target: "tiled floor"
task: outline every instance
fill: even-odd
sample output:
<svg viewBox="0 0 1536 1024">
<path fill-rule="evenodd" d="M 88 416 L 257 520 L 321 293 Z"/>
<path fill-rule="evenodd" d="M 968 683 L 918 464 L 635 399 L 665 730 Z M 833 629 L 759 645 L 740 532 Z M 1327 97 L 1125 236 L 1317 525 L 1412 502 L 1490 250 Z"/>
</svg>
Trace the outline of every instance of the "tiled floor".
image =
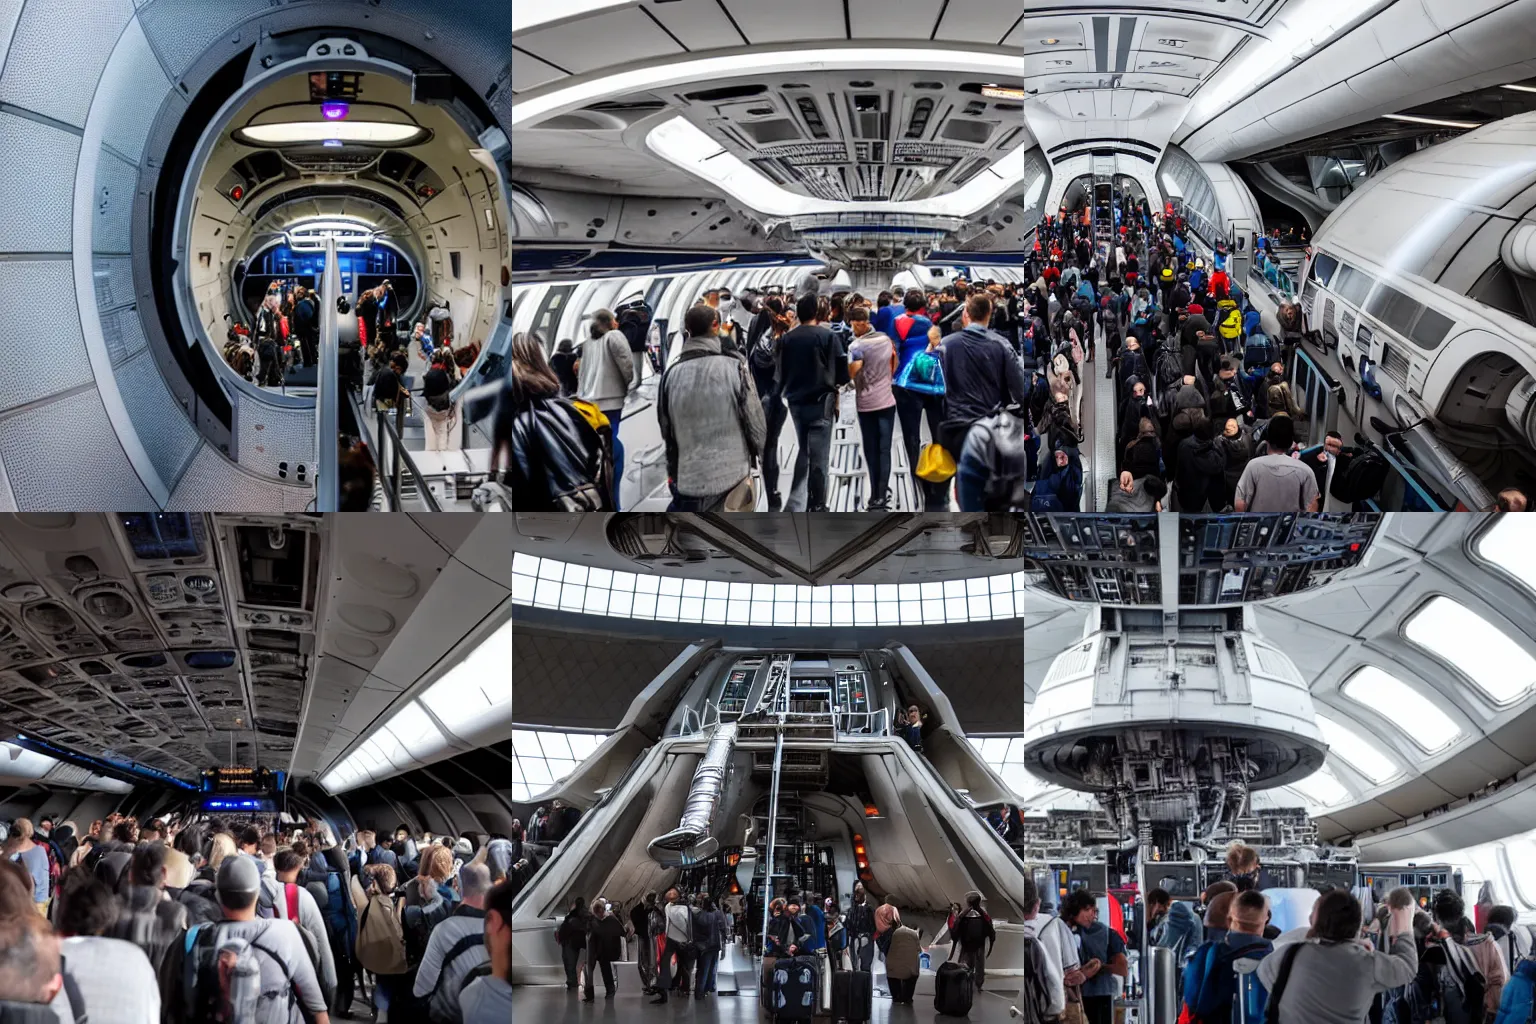
<svg viewBox="0 0 1536 1024">
<path fill-rule="evenodd" d="M 582 1002 L 580 991 L 568 991 L 562 986 L 517 987 L 513 995 L 513 1019 L 520 1024 L 585 1024 L 592 1022 L 647 1024 L 654 1022 L 689 1021 L 701 1024 L 758 1024 L 766 1021 L 754 994 L 711 996 L 702 1001 L 674 998 L 664 1005 L 651 1005 L 639 990 L 637 978 L 621 977 L 615 999 L 604 999 L 600 983 L 593 1003 Z M 931 997 L 917 996 L 913 1006 L 894 1007 L 886 997 L 875 996 L 873 1024 L 956 1024 L 964 1018 L 975 1024 L 1001 1024 L 1010 1020 L 1009 1009 L 1011 998 L 985 991 L 978 993 L 968 1018 L 944 1017 L 934 1012 Z"/>
</svg>

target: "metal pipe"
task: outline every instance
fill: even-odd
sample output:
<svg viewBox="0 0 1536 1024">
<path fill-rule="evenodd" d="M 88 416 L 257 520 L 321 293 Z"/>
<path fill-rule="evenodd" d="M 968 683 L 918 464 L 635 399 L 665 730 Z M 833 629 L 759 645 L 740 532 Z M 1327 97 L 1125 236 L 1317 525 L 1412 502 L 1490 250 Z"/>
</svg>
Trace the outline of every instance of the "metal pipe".
<svg viewBox="0 0 1536 1024">
<path fill-rule="evenodd" d="M 766 855 L 764 891 L 762 901 L 762 925 L 760 933 L 760 949 L 758 961 L 760 965 L 766 951 L 766 935 L 772 891 L 777 814 L 780 788 L 783 746 L 782 717 L 776 738 L 770 796 L 769 815 L 769 828 Z"/>
<path fill-rule="evenodd" d="M 339 510 L 339 407 L 340 399 L 338 330 L 337 315 L 332 306 L 341 292 L 335 237 L 327 237 L 325 252 L 325 270 L 322 276 L 319 307 L 322 311 L 319 353 L 318 388 L 316 398 L 316 473 L 316 510 L 320 512 L 334 512 Z"/>
<path fill-rule="evenodd" d="M 669 867 L 680 867 L 698 862 L 714 854 L 719 849 L 719 840 L 709 834 L 713 818 L 718 809 L 730 771 L 730 760 L 737 733 L 737 722 L 728 722 L 717 726 L 694 774 L 678 828 L 654 839 L 648 844 L 647 853 L 656 863 Z"/>
</svg>

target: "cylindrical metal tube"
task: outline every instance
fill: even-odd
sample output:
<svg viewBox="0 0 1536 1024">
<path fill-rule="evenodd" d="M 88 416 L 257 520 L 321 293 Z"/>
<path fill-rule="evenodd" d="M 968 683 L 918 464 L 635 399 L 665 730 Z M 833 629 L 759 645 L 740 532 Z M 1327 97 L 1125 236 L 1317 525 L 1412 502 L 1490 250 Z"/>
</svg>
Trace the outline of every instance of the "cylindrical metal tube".
<svg viewBox="0 0 1536 1024">
<path fill-rule="evenodd" d="M 1150 964 L 1147 995 L 1152 1024 L 1176 1024 L 1179 1016 L 1179 1005 L 1176 977 L 1177 973 L 1176 950 L 1165 947 L 1153 947 L 1148 950 Z"/>
</svg>

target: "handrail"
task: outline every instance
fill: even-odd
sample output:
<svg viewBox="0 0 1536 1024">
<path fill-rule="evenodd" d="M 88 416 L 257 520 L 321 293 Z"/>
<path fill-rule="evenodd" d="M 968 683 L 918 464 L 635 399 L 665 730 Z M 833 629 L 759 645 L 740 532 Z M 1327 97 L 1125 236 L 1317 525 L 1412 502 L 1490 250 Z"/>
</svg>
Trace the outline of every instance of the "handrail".
<svg viewBox="0 0 1536 1024">
<path fill-rule="evenodd" d="M 416 484 L 419 498 L 430 512 L 442 510 L 401 439 L 400 432 L 403 428 L 409 402 L 397 402 L 395 410 L 395 423 L 389 422 L 388 410 L 376 410 L 377 424 L 375 455 L 377 469 L 382 479 L 387 502 L 392 510 L 399 510 L 403 468 L 408 471 Z M 385 452 L 386 438 L 390 450 L 387 457 Z"/>
<path fill-rule="evenodd" d="M 380 449 L 373 435 L 370 423 L 362 408 L 360 394 L 349 388 L 341 389 L 347 400 L 362 441 L 377 462 Z M 399 509 L 390 506 L 391 496 L 387 488 L 381 488 L 385 507 L 382 511 L 395 511 Z"/>
</svg>

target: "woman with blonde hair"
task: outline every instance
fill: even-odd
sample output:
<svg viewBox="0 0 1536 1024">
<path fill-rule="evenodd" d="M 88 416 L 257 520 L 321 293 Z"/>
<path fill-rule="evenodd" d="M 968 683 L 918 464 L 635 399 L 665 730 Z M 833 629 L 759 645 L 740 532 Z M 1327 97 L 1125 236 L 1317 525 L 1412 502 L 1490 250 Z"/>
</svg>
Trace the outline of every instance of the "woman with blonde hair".
<svg viewBox="0 0 1536 1024">
<path fill-rule="evenodd" d="M 48 855 L 46 849 L 32 840 L 34 829 L 32 822 L 24 817 L 16 820 L 4 847 L 4 854 L 7 859 L 21 863 L 28 871 L 33 881 L 33 897 L 38 913 L 46 917 L 50 894 L 50 876 Z"/>
<path fill-rule="evenodd" d="M 222 832 L 214 834 L 212 838 L 208 869 L 215 873 L 223 860 L 227 857 L 235 854 L 237 850 L 233 836 L 228 833 Z"/>
</svg>

